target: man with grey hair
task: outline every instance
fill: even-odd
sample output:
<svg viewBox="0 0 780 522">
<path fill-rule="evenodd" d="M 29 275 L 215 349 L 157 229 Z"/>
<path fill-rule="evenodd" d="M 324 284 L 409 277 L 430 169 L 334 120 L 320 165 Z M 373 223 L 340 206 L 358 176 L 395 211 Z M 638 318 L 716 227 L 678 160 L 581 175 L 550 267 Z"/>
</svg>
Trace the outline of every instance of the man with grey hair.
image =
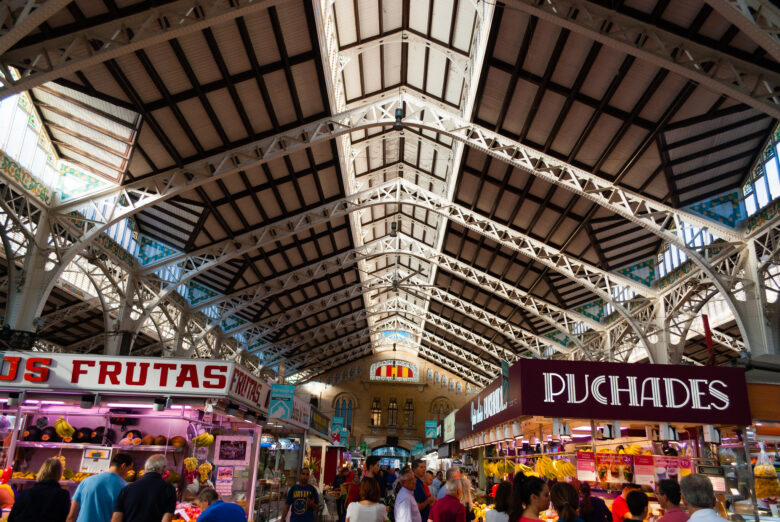
<svg viewBox="0 0 780 522">
<path fill-rule="evenodd" d="M 450 482 L 453 479 L 458 479 L 461 477 L 461 473 L 460 468 L 454 466 L 447 469 L 445 476 L 446 481 L 445 484 Z M 446 494 L 446 487 L 440 487 L 437 496 L 437 500 L 440 500 L 444 498 Z"/>
<path fill-rule="evenodd" d="M 114 512 L 110 522 L 170 522 L 174 515 L 176 503 L 176 493 L 174 487 L 162 479 L 162 474 L 165 470 L 167 463 L 166 455 L 156 454 L 148 458 L 145 464 L 145 472 L 142 478 L 122 488 L 114 504 Z"/>
<path fill-rule="evenodd" d="M 680 479 L 680 486 L 683 502 L 687 507 L 690 514 L 689 522 L 725 522 L 725 519 L 718 515 L 713 508 L 715 504 L 715 496 L 712 485 L 709 479 L 703 475 L 691 474 Z"/>
<path fill-rule="evenodd" d="M 411 468 L 406 468 L 400 473 L 399 482 L 402 486 L 397 495 L 394 508 L 395 522 L 428 522 L 422 520 L 418 504 L 414 496 L 414 492 L 416 484 L 416 477 Z"/>
<path fill-rule="evenodd" d="M 462 493 L 462 483 L 460 479 L 451 479 L 446 482 L 443 488 L 445 491 L 445 497 L 435 502 L 431 511 L 429 519 L 435 522 L 466 522 L 466 508 L 460 500 Z"/>
</svg>

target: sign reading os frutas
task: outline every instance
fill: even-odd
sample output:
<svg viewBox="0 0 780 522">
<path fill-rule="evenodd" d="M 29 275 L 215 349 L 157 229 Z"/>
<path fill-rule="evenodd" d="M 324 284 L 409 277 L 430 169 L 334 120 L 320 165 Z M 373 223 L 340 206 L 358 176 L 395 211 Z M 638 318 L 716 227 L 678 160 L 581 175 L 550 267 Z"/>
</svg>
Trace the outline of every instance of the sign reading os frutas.
<svg viewBox="0 0 780 522">
<path fill-rule="evenodd" d="M 265 411 L 269 386 L 230 361 L 131 357 L 87 356 L 76 354 L 52 354 L 8 352 L 3 355 L 0 370 L 0 389 L 11 389 L 94 392 L 157 396 L 164 395 L 211 398 L 216 397 L 228 397 L 253 409 Z"/>
</svg>

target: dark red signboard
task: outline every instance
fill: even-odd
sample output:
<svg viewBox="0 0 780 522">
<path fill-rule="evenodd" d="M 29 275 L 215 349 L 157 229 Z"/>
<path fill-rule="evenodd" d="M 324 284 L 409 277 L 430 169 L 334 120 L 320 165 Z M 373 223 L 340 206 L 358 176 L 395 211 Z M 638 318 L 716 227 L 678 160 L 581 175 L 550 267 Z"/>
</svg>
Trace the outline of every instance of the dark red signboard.
<svg viewBox="0 0 780 522">
<path fill-rule="evenodd" d="M 522 359 L 510 368 L 510 386 L 509 397 L 503 397 L 499 378 L 456 413 L 456 438 L 460 438 L 521 416 L 533 416 L 609 420 L 634 420 L 638 421 L 749 425 L 751 421 L 744 370 L 739 368 L 670 365 L 605 363 Z"/>
</svg>

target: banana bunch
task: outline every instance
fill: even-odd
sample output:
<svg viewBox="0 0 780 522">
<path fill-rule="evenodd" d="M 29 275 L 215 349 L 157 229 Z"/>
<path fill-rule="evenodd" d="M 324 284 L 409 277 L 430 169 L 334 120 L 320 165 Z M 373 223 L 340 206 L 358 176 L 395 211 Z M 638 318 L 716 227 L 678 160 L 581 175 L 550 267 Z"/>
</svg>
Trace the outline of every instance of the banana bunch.
<svg viewBox="0 0 780 522">
<path fill-rule="evenodd" d="M 543 456 L 538 458 L 536 462 L 535 469 L 539 476 L 543 476 L 552 479 L 558 478 L 558 474 L 556 471 L 555 466 L 553 462 L 548 456 Z"/>
<path fill-rule="evenodd" d="M 643 451 L 642 447 L 638 445 L 632 444 L 628 444 L 624 449 L 619 451 L 620 454 L 635 455 L 641 455 Z"/>
<path fill-rule="evenodd" d="M 76 430 L 63 418 L 65 417 L 60 416 L 55 423 L 55 431 L 60 438 L 65 442 L 70 442 L 72 439 L 72 437 Z"/>
<path fill-rule="evenodd" d="M 208 432 L 204 432 L 197 437 L 191 440 L 195 447 L 206 447 L 210 446 L 214 443 L 215 439 L 214 435 Z"/>
<path fill-rule="evenodd" d="M 597 453 L 604 454 L 617 454 L 617 451 L 613 450 L 614 449 L 606 448 L 602 447 L 597 450 Z"/>
<path fill-rule="evenodd" d="M 532 476 L 539 477 L 539 474 L 532 468 L 526 465 L 518 462 L 515 466 L 515 473 L 522 473 L 527 476 Z"/>
<path fill-rule="evenodd" d="M 576 477 L 577 473 L 576 467 L 572 463 L 567 460 L 562 459 L 553 461 L 556 472 L 560 478 L 572 477 Z"/>
</svg>

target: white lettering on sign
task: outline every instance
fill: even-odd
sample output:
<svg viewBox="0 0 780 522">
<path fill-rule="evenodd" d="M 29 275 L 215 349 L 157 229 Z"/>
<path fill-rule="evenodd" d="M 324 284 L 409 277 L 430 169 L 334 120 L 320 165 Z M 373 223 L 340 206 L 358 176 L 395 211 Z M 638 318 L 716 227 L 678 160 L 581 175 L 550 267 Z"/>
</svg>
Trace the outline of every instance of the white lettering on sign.
<svg viewBox="0 0 780 522">
<path fill-rule="evenodd" d="M 503 388 L 499 387 L 481 400 L 478 398 L 470 403 L 470 413 L 472 429 L 479 423 L 506 409 L 507 405 L 503 396 Z"/>
<path fill-rule="evenodd" d="M 600 375 L 592 378 L 587 374 L 579 376 L 569 373 L 563 375 L 546 371 L 543 375 L 544 387 L 544 402 L 553 403 L 559 401 L 559 397 L 564 398 L 568 404 L 581 404 L 590 398 L 603 405 L 639 407 L 647 405 L 658 408 L 677 408 L 688 407 L 699 410 L 724 410 L 730 406 L 730 399 L 726 392 L 727 385 L 722 380 L 690 379 L 684 380 L 672 377 L 647 377 L 640 382 L 637 376 Z M 472 426 L 497 412 L 487 414 L 489 405 L 493 405 L 492 398 L 500 389 L 485 398 L 484 412 L 478 402 L 476 410 L 472 403 Z"/>
</svg>

